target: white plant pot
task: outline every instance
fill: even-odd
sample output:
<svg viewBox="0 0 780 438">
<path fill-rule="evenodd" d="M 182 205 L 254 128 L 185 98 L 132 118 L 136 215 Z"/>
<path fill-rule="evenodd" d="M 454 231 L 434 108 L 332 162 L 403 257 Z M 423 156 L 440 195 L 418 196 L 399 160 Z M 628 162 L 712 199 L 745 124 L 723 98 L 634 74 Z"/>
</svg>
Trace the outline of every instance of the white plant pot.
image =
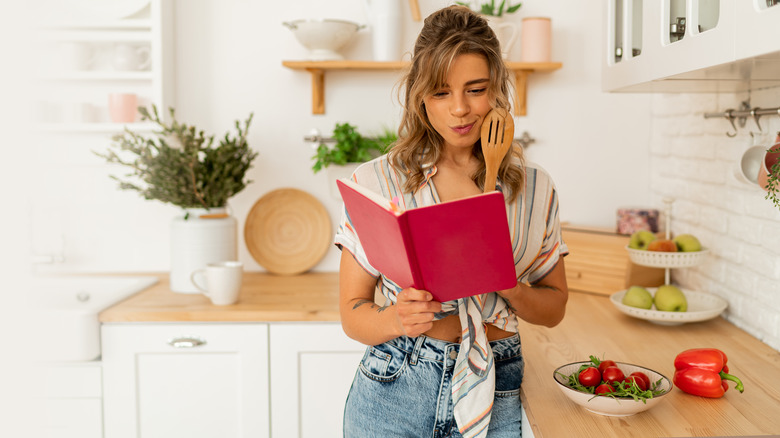
<svg viewBox="0 0 780 438">
<path fill-rule="evenodd" d="M 194 294 L 200 292 L 190 279 L 193 271 L 204 267 L 209 263 L 227 261 L 237 261 L 237 223 L 235 218 L 231 216 L 216 218 L 200 218 L 205 214 L 212 215 L 226 213 L 226 209 L 189 209 L 181 216 L 174 218 L 171 225 L 171 256 L 170 287 L 173 292 Z"/>
</svg>

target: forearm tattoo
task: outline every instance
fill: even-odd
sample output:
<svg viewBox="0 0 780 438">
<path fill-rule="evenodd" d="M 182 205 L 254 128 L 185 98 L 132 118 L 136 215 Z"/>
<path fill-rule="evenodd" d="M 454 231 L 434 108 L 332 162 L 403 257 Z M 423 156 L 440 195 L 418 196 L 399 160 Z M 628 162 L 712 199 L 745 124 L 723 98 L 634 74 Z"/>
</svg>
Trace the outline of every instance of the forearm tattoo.
<svg viewBox="0 0 780 438">
<path fill-rule="evenodd" d="M 368 304 L 370 308 L 375 309 L 376 309 L 377 313 L 380 313 L 387 309 L 387 306 L 381 306 L 381 307 L 377 305 L 372 301 L 364 299 L 360 299 L 362 300 L 357 301 L 353 307 L 353 311 L 354 310 L 361 306 L 365 304 Z"/>
</svg>

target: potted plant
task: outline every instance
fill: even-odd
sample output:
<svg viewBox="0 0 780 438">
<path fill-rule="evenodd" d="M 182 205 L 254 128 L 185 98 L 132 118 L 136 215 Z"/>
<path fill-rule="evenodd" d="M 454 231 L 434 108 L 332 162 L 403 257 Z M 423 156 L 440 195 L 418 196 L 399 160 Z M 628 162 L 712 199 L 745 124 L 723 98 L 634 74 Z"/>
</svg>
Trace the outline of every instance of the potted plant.
<svg viewBox="0 0 780 438">
<path fill-rule="evenodd" d="M 337 179 L 350 177 L 353 171 L 361 164 L 387 152 L 391 146 L 397 139 L 397 135 L 386 127 L 380 136 L 373 138 L 365 137 L 358 132 L 357 127 L 346 123 L 337 123 L 333 132 L 334 145 L 330 146 L 324 142 L 319 143 L 316 154 L 311 158 L 315 161 L 312 170 L 316 173 L 326 167 L 331 193 L 336 199 L 341 199 L 336 183 Z"/>
<path fill-rule="evenodd" d="M 514 5 L 509 4 L 506 0 L 503 0 L 497 5 L 495 0 L 486 1 L 456 2 L 458 4 L 469 7 L 482 15 L 489 16 L 502 17 L 505 13 L 508 14 L 518 11 L 522 5 L 522 3 L 518 3 Z M 474 8 L 472 5 L 478 6 Z"/>
<path fill-rule="evenodd" d="M 215 137 L 186 124 L 178 122 L 173 108 L 169 108 L 170 122 L 166 124 L 153 104 L 150 111 L 142 106 L 138 109 L 142 120 L 151 121 L 160 128 L 149 137 L 127 130 L 113 137 L 108 151 L 104 153 L 94 152 L 109 163 L 120 164 L 131 171 L 123 177 L 110 176 L 118 182 L 120 190 L 136 191 L 144 198 L 174 205 L 184 210 L 182 216 L 174 218 L 171 227 L 171 262 L 170 285 L 172 291 L 185 293 L 200 293 L 189 278 L 193 271 L 213 262 L 237 260 L 237 221 L 227 213 L 227 201 L 252 182 L 244 178 L 257 154 L 248 145 L 247 136 L 253 115 L 249 116 L 243 124 L 235 121 L 236 135 L 226 133 L 215 146 Z"/>
<path fill-rule="evenodd" d="M 214 136 L 206 136 L 204 132 L 176 120 L 174 108 L 169 109 L 171 123 L 164 123 L 159 114 L 157 108 L 153 105 L 150 112 L 147 108 L 139 107 L 142 120 L 150 121 L 160 127 L 153 137 L 147 138 L 128 129 L 112 138 L 112 143 L 107 153 L 95 153 L 110 162 L 122 165 L 132 170 L 124 179 L 114 176 L 110 177 L 118 182 L 120 190 L 135 190 L 146 199 L 172 204 L 186 210 L 193 209 L 221 209 L 226 207 L 228 199 L 241 191 L 251 182 L 243 178 L 258 154 L 249 148 L 246 138 L 253 114 L 249 116 L 243 126 L 236 120 L 237 135 L 233 137 L 228 133 L 214 147 Z"/>
<path fill-rule="evenodd" d="M 759 185 L 768 192 L 765 198 L 771 201 L 776 208 L 780 209 L 780 134 L 779 132 L 774 145 L 768 148 L 762 160 L 758 178 Z"/>
<path fill-rule="evenodd" d="M 333 135 L 335 143 L 332 147 L 323 142 L 318 146 L 316 154 L 312 157 L 315 161 L 312 167 L 314 174 L 331 165 L 339 165 L 343 166 L 349 163 L 363 163 L 387 152 L 390 146 L 397 138 L 395 133 L 387 129 L 377 138 L 366 138 L 358 132 L 356 127 L 346 123 L 336 123 Z"/>
</svg>

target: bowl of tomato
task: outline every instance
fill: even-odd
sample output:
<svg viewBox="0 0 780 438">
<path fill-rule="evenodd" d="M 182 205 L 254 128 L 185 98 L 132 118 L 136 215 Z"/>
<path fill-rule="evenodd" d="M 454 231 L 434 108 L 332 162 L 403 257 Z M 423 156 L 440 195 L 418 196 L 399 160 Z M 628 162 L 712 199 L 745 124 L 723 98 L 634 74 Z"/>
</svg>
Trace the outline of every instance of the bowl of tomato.
<svg viewBox="0 0 780 438">
<path fill-rule="evenodd" d="M 559 367 L 553 373 L 554 380 L 561 391 L 575 403 L 594 413 L 607 416 L 629 416 L 648 410 L 660 402 L 673 388 L 671 380 L 662 374 L 648 368 L 637 365 L 609 360 L 601 360 L 591 355 L 591 360 L 570 363 Z"/>
</svg>

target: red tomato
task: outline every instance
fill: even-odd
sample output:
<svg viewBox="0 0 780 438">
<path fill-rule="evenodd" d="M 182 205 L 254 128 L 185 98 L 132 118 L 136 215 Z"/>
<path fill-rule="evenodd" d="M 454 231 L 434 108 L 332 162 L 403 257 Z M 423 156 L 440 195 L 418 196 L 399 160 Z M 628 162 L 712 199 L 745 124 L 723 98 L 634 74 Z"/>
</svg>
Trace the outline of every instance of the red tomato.
<svg viewBox="0 0 780 438">
<path fill-rule="evenodd" d="M 601 383 L 601 374 L 596 367 L 588 367 L 579 373 L 578 378 L 580 384 L 584 386 L 595 386 Z"/>
<path fill-rule="evenodd" d="M 625 376 L 623 372 L 616 366 L 611 366 L 604 369 L 602 373 L 602 377 L 605 382 L 610 383 L 617 382 L 621 382 L 625 380 Z"/>
<path fill-rule="evenodd" d="M 645 384 L 645 388 L 649 388 L 651 383 L 649 377 L 643 372 L 637 371 L 630 374 L 629 377 L 634 376 L 639 378 L 643 380 Z M 641 386 L 640 384 L 640 388 L 642 388 Z"/>
<path fill-rule="evenodd" d="M 603 375 L 604 370 L 608 367 L 613 366 L 617 366 L 616 362 L 611 360 L 603 360 L 605 361 L 601 361 L 598 367 L 598 369 Z"/>
<path fill-rule="evenodd" d="M 627 388 L 633 386 L 634 381 L 635 382 L 637 386 L 641 391 L 645 391 L 648 387 L 644 379 L 641 377 L 635 375 L 631 375 L 627 377 L 626 377 L 624 381 L 624 382 L 629 383 L 628 384 Z"/>
<path fill-rule="evenodd" d="M 596 387 L 594 393 L 597 395 L 614 392 L 615 390 L 610 384 L 604 383 Z"/>
</svg>

